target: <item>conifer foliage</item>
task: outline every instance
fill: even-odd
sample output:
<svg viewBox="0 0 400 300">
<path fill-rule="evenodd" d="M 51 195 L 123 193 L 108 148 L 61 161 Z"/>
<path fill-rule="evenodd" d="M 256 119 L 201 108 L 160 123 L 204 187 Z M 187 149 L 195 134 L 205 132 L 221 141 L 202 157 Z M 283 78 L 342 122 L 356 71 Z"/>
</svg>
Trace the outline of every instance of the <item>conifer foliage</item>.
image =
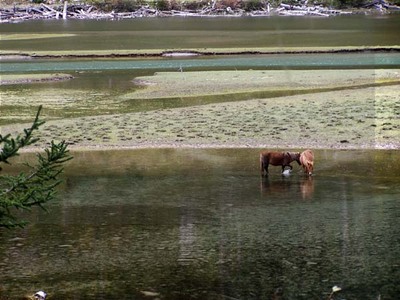
<svg viewBox="0 0 400 300">
<path fill-rule="evenodd" d="M 50 146 L 46 148 L 44 154 L 37 154 L 37 160 L 36 165 L 26 164 L 29 170 L 28 172 L 22 172 L 16 175 L 4 175 L 0 176 L 0 227 L 7 228 L 22 227 L 27 224 L 16 216 L 17 210 L 28 210 L 35 206 L 45 209 L 43 205 L 47 202 L 53 199 L 56 193 L 56 187 L 61 183 L 60 176 L 63 170 L 64 163 L 73 158 L 70 154 L 65 141 L 58 143 L 52 141 Z M 11 164 L 9 160 L 18 155 L 18 151 L 22 148 L 36 143 L 38 139 L 34 137 L 34 132 L 45 122 L 38 118 L 43 107 L 40 106 L 31 127 L 24 129 L 23 133 L 19 134 L 13 138 L 10 133 L 4 136 L 0 134 L 0 164 Z"/>
</svg>

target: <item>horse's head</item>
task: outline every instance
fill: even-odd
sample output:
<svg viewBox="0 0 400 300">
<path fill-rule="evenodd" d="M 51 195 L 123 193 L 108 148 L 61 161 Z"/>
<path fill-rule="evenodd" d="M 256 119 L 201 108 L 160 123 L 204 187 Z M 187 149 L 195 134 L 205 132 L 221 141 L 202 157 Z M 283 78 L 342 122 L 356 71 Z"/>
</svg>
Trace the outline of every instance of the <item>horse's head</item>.
<svg viewBox="0 0 400 300">
<path fill-rule="evenodd" d="M 311 175 L 312 175 L 313 171 L 314 161 L 314 155 L 312 151 L 310 150 L 306 150 L 302 152 L 300 156 L 300 161 L 306 174 Z"/>
</svg>

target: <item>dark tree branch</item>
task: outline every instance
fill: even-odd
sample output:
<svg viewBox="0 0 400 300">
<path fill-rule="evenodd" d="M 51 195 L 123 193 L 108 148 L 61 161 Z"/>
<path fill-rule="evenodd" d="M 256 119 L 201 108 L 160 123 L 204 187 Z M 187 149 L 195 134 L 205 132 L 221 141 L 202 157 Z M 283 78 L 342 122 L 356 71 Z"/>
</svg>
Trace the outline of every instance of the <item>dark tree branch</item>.
<svg viewBox="0 0 400 300">
<path fill-rule="evenodd" d="M 4 227 L 9 228 L 18 226 L 23 227 L 27 222 L 17 220 L 14 214 L 17 209 L 29 210 L 34 206 L 38 206 L 44 209 L 43 204 L 53 199 L 56 193 L 55 189 L 61 182 L 59 177 L 63 170 L 63 164 L 72 158 L 69 153 L 65 140 L 57 144 L 52 141 L 50 147 L 45 150 L 45 155 L 37 154 L 37 163 L 35 166 L 27 165 L 30 169 L 29 174 L 21 173 L 17 175 L 13 176 L 8 175 L 0 176 L 0 227 Z M 45 122 L 38 119 L 42 108 L 40 106 L 31 127 L 25 130 L 15 138 L 8 134 L 0 137 L 0 162 L 10 164 L 9 159 L 18 155 L 18 151 L 22 148 L 35 143 L 38 139 L 33 137 L 33 132 L 38 129 Z"/>
</svg>

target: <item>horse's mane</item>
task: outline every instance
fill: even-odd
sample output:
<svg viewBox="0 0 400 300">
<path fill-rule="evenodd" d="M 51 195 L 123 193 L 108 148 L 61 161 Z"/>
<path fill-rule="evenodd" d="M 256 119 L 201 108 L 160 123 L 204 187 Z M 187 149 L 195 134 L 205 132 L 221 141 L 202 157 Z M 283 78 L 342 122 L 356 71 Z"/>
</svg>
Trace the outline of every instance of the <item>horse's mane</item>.
<svg viewBox="0 0 400 300">
<path fill-rule="evenodd" d="M 314 155 L 312 151 L 308 149 L 307 149 L 300 154 L 300 162 L 303 168 L 306 173 L 311 175 L 313 171 L 314 161 Z"/>
</svg>

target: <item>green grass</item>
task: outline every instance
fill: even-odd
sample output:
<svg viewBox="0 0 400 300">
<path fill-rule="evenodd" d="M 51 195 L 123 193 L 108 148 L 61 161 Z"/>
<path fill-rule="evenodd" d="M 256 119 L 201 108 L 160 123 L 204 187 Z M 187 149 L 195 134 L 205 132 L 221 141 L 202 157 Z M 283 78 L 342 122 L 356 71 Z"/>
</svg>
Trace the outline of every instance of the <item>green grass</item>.
<svg viewBox="0 0 400 300">
<path fill-rule="evenodd" d="M 292 53 L 321 53 L 344 52 L 371 51 L 391 50 L 400 51 L 400 46 L 394 45 L 392 46 L 349 46 L 327 47 L 271 47 L 227 48 L 198 48 L 176 49 L 123 49 L 101 50 L 70 50 L 36 51 L 24 51 L 0 50 L 0 55 L 23 55 L 35 57 L 54 57 L 54 58 L 67 56 L 72 58 L 75 57 L 88 57 L 127 56 L 138 56 L 142 57 L 151 56 L 160 56 L 173 53 L 173 54 L 178 55 L 181 53 L 195 53 L 201 55 L 229 55 L 249 53 L 263 54 Z M 23 39 L 29 39 L 29 35 L 23 34 Z M 31 34 L 32 38 L 38 38 L 36 34 Z"/>
<path fill-rule="evenodd" d="M 139 97 L 143 103 L 155 101 L 153 91 L 165 96 L 169 93 L 176 93 L 174 100 L 166 98 L 164 104 L 170 101 L 178 101 L 182 107 L 170 108 L 163 106 L 157 109 L 140 112 L 122 112 L 112 115 L 96 115 L 71 119 L 48 121 L 40 132 L 41 142 L 35 146 L 42 147 L 51 140 L 68 140 L 72 148 L 85 149 L 152 147 L 213 147 L 336 148 L 358 149 L 363 148 L 391 148 L 400 146 L 400 120 L 398 116 L 400 99 L 398 78 L 399 70 L 337 70 L 291 71 L 285 75 L 283 71 L 240 71 L 186 72 L 186 81 L 181 73 L 161 73 L 139 79 L 154 82 L 139 92 L 141 96 L 130 93 L 113 100 L 117 103 L 129 102 L 132 97 Z M 238 98 L 224 99 L 229 102 L 221 102 L 219 89 L 223 90 L 229 88 L 232 92 L 240 95 L 267 89 L 287 91 L 297 86 L 302 89 L 301 94 L 269 98 L 257 98 L 254 93 L 248 100 L 242 101 Z M 82 102 L 81 101 L 66 104 L 53 102 L 52 109 L 66 107 L 73 109 Z M 5 133 L 21 129 L 25 125 L 13 125 L 0 128 Z M 215 103 L 196 105 L 196 99 L 200 101 L 207 98 Z M 380 85 L 381 81 L 385 83 L 392 80 L 391 85 Z M 187 91 L 188 97 L 183 96 L 183 91 Z M 93 114 L 96 114 L 96 106 L 93 106 Z M 333 90 L 322 92 L 322 88 Z M 233 82 L 236 75 L 237 82 Z"/>
</svg>

